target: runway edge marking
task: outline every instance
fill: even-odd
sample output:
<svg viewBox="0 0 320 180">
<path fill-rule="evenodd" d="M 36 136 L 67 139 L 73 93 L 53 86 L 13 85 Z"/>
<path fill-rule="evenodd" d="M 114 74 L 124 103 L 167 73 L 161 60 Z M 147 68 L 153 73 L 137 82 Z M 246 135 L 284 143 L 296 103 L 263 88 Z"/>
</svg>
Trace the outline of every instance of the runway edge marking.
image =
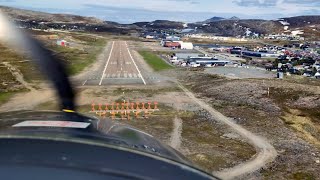
<svg viewBox="0 0 320 180">
<path fill-rule="evenodd" d="M 127 50 L 128 50 L 129 55 L 135 66 L 140 76 L 140 77 L 142 80 L 145 86 L 146 84 L 146 82 L 141 73 L 133 58 L 129 49 L 128 46 L 127 42 L 125 42 Z"/>
<path fill-rule="evenodd" d="M 103 72 L 99 83 L 99 86 L 103 85 L 102 84 L 103 79 L 108 65 L 111 58 L 112 53 L 114 45 L 115 42 L 113 40 L 111 50 L 109 54 L 108 60 L 107 61 Z"/>
</svg>

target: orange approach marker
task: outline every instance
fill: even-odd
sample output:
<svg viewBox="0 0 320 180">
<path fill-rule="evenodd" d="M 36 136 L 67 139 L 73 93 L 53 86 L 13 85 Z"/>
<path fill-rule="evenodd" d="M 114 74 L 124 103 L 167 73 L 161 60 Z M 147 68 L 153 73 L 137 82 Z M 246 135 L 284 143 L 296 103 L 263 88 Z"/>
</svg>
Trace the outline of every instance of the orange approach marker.
<svg viewBox="0 0 320 180">
<path fill-rule="evenodd" d="M 109 104 L 107 103 L 99 103 L 95 104 L 93 101 L 91 105 L 91 110 L 90 112 L 94 113 L 99 116 L 104 118 L 108 116 L 112 118 L 113 119 L 118 118 L 118 114 L 119 115 L 121 119 L 127 119 L 129 120 L 133 117 L 129 117 L 132 116 L 137 118 L 140 116 L 146 118 L 150 117 L 155 111 L 159 111 L 158 106 L 157 108 L 158 103 L 156 102 L 134 102 L 124 101 L 123 103 L 119 103 L 113 102 Z"/>
<path fill-rule="evenodd" d="M 140 112 L 138 109 L 135 113 L 136 118 L 137 118 Z"/>
<path fill-rule="evenodd" d="M 116 114 L 114 110 L 112 110 L 111 115 L 112 115 L 112 119 L 116 118 L 115 117 L 115 113 Z"/>
<path fill-rule="evenodd" d="M 96 104 L 92 103 L 92 110 L 94 113 L 95 109 L 95 105 Z"/>
<path fill-rule="evenodd" d="M 154 109 L 158 109 L 157 104 L 158 106 L 158 102 L 154 102 Z"/>
</svg>

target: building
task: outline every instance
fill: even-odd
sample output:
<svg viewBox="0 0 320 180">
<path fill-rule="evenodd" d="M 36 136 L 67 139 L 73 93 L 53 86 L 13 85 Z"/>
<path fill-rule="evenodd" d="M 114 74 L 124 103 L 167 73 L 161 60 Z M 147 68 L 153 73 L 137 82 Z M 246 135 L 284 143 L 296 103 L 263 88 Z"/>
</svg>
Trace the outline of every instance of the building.
<svg viewBox="0 0 320 180">
<path fill-rule="evenodd" d="M 164 39 L 167 41 L 180 41 L 180 37 L 174 36 L 168 36 Z"/>
<path fill-rule="evenodd" d="M 164 47 L 177 48 L 181 46 L 179 42 L 171 42 L 167 41 L 166 43 L 165 41 Z"/>
<path fill-rule="evenodd" d="M 152 35 L 146 35 L 146 37 L 144 38 L 149 39 L 156 39 L 156 37 Z"/>
<path fill-rule="evenodd" d="M 182 46 L 179 48 L 187 50 L 192 50 L 194 48 L 193 43 L 189 42 L 182 42 L 180 45 Z"/>
<path fill-rule="evenodd" d="M 218 65 L 223 66 L 231 62 L 226 60 L 221 60 L 211 57 L 195 57 L 193 58 L 189 58 L 188 62 L 190 63 L 192 62 L 200 64 L 205 66 L 208 65 Z"/>
<path fill-rule="evenodd" d="M 280 56 L 280 54 L 274 53 L 264 52 L 248 51 L 243 51 L 240 53 L 244 56 L 256 57 L 263 58 L 269 58 L 267 57 L 271 58 L 269 57 L 273 58 L 276 58 Z"/>
<path fill-rule="evenodd" d="M 205 56 L 203 54 L 195 53 L 176 53 L 176 57 L 179 59 L 189 59 L 191 57 L 200 57 L 203 56 L 201 57 Z"/>
<path fill-rule="evenodd" d="M 67 41 L 63 40 L 57 40 L 57 45 L 62 46 L 67 46 Z"/>
</svg>

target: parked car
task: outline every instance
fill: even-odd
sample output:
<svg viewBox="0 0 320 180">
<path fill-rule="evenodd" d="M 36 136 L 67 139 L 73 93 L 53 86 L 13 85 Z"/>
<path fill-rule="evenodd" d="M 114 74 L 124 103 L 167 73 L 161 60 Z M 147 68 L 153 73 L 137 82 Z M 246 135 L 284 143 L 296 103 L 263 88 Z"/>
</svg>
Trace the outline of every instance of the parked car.
<svg viewBox="0 0 320 180">
<path fill-rule="evenodd" d="M 191 62 L 190 65 L 190 67 L 200 67 L 202 65 L 199 63 Z"/>
<path fill-rule="evenodd" d="M 320 79 L 320 72 L 318 71 L 315 75 L 316 80 L 317 79 Z"/>
</svg>

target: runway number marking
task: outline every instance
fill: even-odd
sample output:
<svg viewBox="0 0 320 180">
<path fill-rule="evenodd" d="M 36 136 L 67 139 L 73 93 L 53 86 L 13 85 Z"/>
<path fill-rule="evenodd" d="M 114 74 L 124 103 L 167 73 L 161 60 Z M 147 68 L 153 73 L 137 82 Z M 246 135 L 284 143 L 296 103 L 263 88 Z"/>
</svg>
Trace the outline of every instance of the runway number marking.
<svg viewBox="0 0 320 180">
<path fill-rule="evenodd" d="M 142 80 L 145 86 L 146 84 L 146 82 L 141 73 L 133 58 L 127 44 L 127 42 L 125 42 L 126 46 L 127 49 L 130 57 L 136 68 L 138 72 L 140 77 Z"/>
<path fill-rule="evenodd" d="M 100 83 L 99 81 L 99 86 L 101 86 L 103 79 L 104 78 L 107 67 L 111 58 L 114 45 L 114 41 L 113 40 L 111 50 L 107 61 L 103 72 L 101 76 Z"/>
</svg>

